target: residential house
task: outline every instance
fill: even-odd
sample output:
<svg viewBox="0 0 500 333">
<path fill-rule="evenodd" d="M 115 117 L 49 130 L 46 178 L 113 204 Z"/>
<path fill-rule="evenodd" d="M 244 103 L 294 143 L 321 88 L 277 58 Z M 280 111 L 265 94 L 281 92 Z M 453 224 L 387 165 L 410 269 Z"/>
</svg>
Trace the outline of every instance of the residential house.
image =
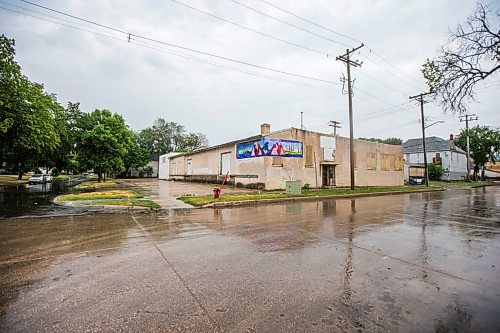
<svg viewBox="0 0 500 333">
<path fill-rule="evenodd" d="M 434 136 L 426 138 L 425 143 L 426 147 L 427 159 L 428 164 L 432 163 L 441 166 L 444 170 L 443 180 L 447 180 L 451 181 L 456 180 L 462 180 L 467 175 L 467 162 L 466 153 L 460 148 L 455 145 L 453 141 L 453 135 L 449 135 L 451 137 L 447 140 Z M 423 147 L 421 138 L 417 138 L 415 139 L 410 139 L 403 143 L 404 154 L 405 158 L 405 164 L 419 164 L 423 165 L 424 161 Z"/>
</svg>

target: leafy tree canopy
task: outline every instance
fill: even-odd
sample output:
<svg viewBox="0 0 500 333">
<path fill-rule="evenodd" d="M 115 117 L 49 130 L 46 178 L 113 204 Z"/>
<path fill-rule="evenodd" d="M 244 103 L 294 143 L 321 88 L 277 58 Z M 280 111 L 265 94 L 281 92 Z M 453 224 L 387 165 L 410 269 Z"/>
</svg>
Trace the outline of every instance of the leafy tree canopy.
<svg viewBox="0 0 500 333">
<path fill-rule="evenodd" d="M 208 146 L 208 142 L 204 134 L 198 133 L 186 133 L 184 126 L 181 125 L 174 122 L 168 122 L 161 118 L 157 118 L 152 126 L 141 130 L 138 134 L 138 142 L 141 147 L 148 150 L 151 155 L 162 154 L 180 150 L 191 151 L 195 149 Z"/>
<path fill-rule="evenodd" d="M 474 175 L 476 176 L 480 169 L 484 170 L 486 163 L 490 162 L 494 163 L 498 160 L 498 156 L 500 152 L 500 132 L 498 129 L 494 129 L 484 126 L 477 126 L 469 129 L 469 140 L 470 156 L 474 161 Z M 467 148 L 467 131 L 463 129 L 454 141 L 455 145 L 464 150 Z"/>
<path fill-rule="evenodd" d="M 42 165 L 47 156 L 53 153 L 58 149 L 61 140 L 58 131 L 58 125 L 56 119 L 63 109 L 58 103 L 54 95 L 46 93 L 43 89 L 43 85 L 29 81 L 21 72 L 21 68 L 14 59 L 15 55 L 15 42 L 1 34 L 0 39 L 0 150 L 0 160 L 7 163 L 18 167 L 20 179 L 25 168 L 32 166 L 38 166 Z"/>
<path fill-rule="evenodd" d="M 132 139 L 132 132 L 126 125 L 122 116 L 115 114 L 108 110 L 101 110 L 97 109 L 93 112 L 85 115 L 82 120 L 82 124 L 86 128 L 81 137 L 81 141 L 78 150 L 78 158 L 80 163 L 90 169 L 91 167 L 98 175 L 98 181 L 101 181 L 103 173 L 120 172 L 125 168 L 124 159 L 127 153 L 127 149 Z"/>
<path fill-rule="evenodd" d="M 478 3 L 474 15 L 468 18 L 464 24 L 459 24 L 455 31 L 450 31 L 450 38 L 448 43 L 441 48 L 436 58 L 427 60 L 422 69 L 423 76 L 426 80 L 431 92 L 435 93 L 438 101 L 445 111 L 462 113 L 466 112 L 468 103 L 474 100 L 474 90 L 477 83 L 490 78 L 500 70 L 500 12 L 482 4 Z"/>
<path fill-rule="evenodd" d="M 360 140 L 375 142 L 376 142 L 393 145 L 402 145 L 403 143 L 402 139 L 394 137 L 390 137 L 385 139 L 375 138 L 357 138 Z"/>
</svg>

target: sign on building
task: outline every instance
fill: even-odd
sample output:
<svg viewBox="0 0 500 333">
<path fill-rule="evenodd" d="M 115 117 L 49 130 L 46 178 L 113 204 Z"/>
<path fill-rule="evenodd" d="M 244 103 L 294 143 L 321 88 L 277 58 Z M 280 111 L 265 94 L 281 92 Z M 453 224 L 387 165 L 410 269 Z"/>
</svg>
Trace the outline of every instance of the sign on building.
<svg viewBox="0 0 500 333">
<path fill-rule="evenodd" d="M 236 146 L 236 158 L 241 159 L 268 156 L 295 157 L 303 157 L 303 146 L 302 142 L 293 140 L 287 140 L 267 138 L 263 138 L 258 140 L 250 142 L 238 143 Z"/>
</svg>

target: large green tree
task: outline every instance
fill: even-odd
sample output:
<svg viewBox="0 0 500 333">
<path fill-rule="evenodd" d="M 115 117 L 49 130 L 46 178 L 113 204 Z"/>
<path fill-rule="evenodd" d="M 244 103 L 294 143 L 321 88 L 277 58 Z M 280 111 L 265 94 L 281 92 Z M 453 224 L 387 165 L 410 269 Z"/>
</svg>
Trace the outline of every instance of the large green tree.
<svg viewBox="0 0 500 333">
<path fill-rule="evenodd" d="M 21 69 L 15 60 L 15 42 L 1 34 L 0 42 L 0 160 L 18 169 L 21 180 L 22 174 L 27 168 L 40 166 L 58 149 L 60 142 L 56 118 L 62 109 L 54 96 L 45 92 L 42 85 L 30 81 L 21 73 Z"/>
<path fill-rule="evenodd" d="M 456 30 L 450 32 L 449 41 L 441 48 L 436 58 L 427 60 L 423 67 L 422 72 L 431 92 L 435 93 L 437 100 L 444 110 L 461 113 L 467 112 L 467 104 L 474 100 L 474 91 L 477 84 L 487 79 L 491 79 L 499 72 L 500 66 L 500 11 L 478 3 L 474 15 L 468 18 L 464 24 L 459 24 Z"/>
<path fill-rule="evenodd" d="M 155 155 L 177 151 L 188 151 L 207 146 L 208 142 L 204 134 L 198 133 L 186 133 L 184 126 L 181 125 L 174 122 L 169 122 L 161 118 L 157 118 L 151 127 L 145 128 L 138 133 L 139 136 L 138 141 L 141 147 L 148 150 L 151 155 Z"/>
<path fill-rule="evenodd" d="M 133 136 L 126 147 L 127 152 L 123 159 L 125 171 L 124 169 L 124 176 L 128 176 L 130 168 L 135 168 L 135 169 L 146 166 L 150 160 L 150 152 L 147 150 L 139 146 L 138 141 L 138 134 L 133 132 Z"/>
<path fill-rule="evenodd" d="M 91 168 L 97 173 L 99 182 L 101 182 L 105 173 L 120 172 L 124 170 L 125 166 L 124 159 L 127 153 L 127 149 L 132 139 L 132 133 L 125 123 L 123 117 L 108 110 L 101 110 L 97 109 L 93 112 L 85 115 L 81 121 L 82 127 L 80 142 L 77 147 L 78 157 L 78 162 L 90 169 Z"/>
<path fill-rule="evenodd" d="M 469 138 L 470 156 L 474 161 L 474 177 L 476 178 L 479 171 L 482 171 L 481 177 L 484 179 L 484 171 L 486 163 L 490 162 L 494 163 L 497 161 L 500 150 L 500 130 L 494 129 L 484 126 L 477 126 L 469 129 Z M 464 150 L 467 148 L 467 130 L 462 130 L 458 137 L 454 141 L 455 145 L 456 145 Z"/>
</svg>

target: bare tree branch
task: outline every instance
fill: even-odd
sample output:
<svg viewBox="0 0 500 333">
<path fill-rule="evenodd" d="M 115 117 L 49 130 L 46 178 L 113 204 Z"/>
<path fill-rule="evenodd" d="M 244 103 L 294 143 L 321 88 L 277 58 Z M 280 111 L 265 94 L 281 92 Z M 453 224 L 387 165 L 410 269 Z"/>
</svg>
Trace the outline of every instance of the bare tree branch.
<svg viewBox="0 0 500 333">
<path fill-rule="evenodd" d="M 450 32 L 450 37 L 448 43 L 442 47 L 438 56 L 432 60 L 428 59 L 423 66 L 422 72 L 431 92 L 435 93 L 438 101 L 445 111 L 463 113 L 467 111 L 467 107 L 470 102 L 475 101 L 474 88 L 477 83 L 493 76 L 499 72 L 500 68 L 500 13 L 478 2 L 474 15 L 470 16 L 464 24 L 459 24 L 455 30 Z"/>
</svg>

